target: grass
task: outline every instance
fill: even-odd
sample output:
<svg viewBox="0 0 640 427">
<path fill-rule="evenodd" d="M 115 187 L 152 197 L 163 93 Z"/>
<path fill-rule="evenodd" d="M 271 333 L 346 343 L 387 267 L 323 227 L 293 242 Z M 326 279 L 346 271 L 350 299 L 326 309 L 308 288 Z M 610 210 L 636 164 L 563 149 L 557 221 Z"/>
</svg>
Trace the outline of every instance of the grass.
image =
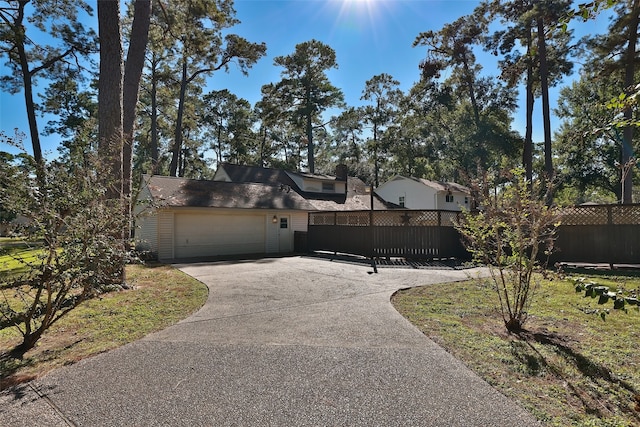
<svg viewBox="0 0 640 427">
<path fill-rule="evenodd" d="M 0 240 L 0 277 L 5 274 L 17 274 L 27 272 L 29 263 L 36 263 L 43 252 L 37 248 L 42 244 L 37 242 L 33 243 L 28 243 L 18 239 L 2 237 Z"/>
<path fill-rule="evenodd" d="M 597 300 L 576 293 L 574 283 L 566 278 L 542 282 L 531 309 L 525 332 L 518 335 L 508 334 L 498 309 L 497 295 L 490 281 L 469 281 L 448 284 L 446 293 L 428 286 L 397 292 L 392 301 L 396 309 L 423 332 L 504 394 L 517 401 L 547 426 L 591 426 L 614 427 L 640 425 L 640 353 L 637 348 L 640 337 L 640 312 L 636 306 L 625 311 L 613 310 L 611 302 L 606 306 L 597 305 Z M 592 278 L 597 282 L 608 286 L 640 289 L 640 279 L 635 275 L 611 275 Z M 604 317 L 600 315 L 610 309 Z"/>
<path fill-rule="evenodd" d="M 206 286 L 180 271 L 164 265 L 149 265 L 131 265 L 127 267 L 127 279 L 132 289 L 108 293 L 80 305 L 46 332 L 35 348 L 26 353 L 24 358 L 20 360 L 7 357 L 6 353 L 20 342 L 20 335 L 15 328 L 0 329 L 0 389 L 39 377 L 51 370 L 109 350 L 139 339 L 152 332 L 160 330 L 186 317 L 201 307 L 207 299 L 207 290 Z"/>
</svg>

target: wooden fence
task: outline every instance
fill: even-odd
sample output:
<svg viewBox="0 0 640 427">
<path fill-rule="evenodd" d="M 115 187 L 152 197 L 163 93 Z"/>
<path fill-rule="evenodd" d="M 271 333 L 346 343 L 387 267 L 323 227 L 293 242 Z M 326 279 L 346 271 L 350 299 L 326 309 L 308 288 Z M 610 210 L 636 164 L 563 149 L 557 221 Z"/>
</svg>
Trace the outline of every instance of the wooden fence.
<svg viewBox="0 0 640 427">
<path fill-rule="evenodd" d="M 309 212 L 307 243 L 309 251 L 324 251 L 339 252 L 374 257 L 398 257 L 417 259 L 469 258 L 469 255 L 461 243 L 459 235 L 453 226 L 453 221 L 461 214 L 456 211 L 432 210 L 388 210 L 380 211 Z"/>
<path fill-rule="evenodd" d="M 387 210 L 374 211 L 310 212 L 308 220 L 308 230 L 305 243 L 309 251 L 327 251 L 354 254 L 370 257 L 400 257 L 412 259 L 443 259 L 448 258 L 469 259 L 470 255 L 463 247 L 460 236 L 452 225 L 461 213 L 455 211 L 433 210 Z M 629 264 L 640 264 L 640 204 L 628 205 L 604 205 L 580 206 L 562 209 L 562 224 L 558 230 L 556 244 L 557 252 L 551 257 L 551 262 L 571 262 Z"/>
<path fill-rule="evenodd" d="M 630 205 L 597 205 L 579 206 L 562 209 L 562 223 L 557 232 L 557 238 L 555 244 L 557 251 L 551 257 L 551 262 L 574 262 L 597 263 L 626 264 L 640 264 L 640 203 Z"/>
</svg>

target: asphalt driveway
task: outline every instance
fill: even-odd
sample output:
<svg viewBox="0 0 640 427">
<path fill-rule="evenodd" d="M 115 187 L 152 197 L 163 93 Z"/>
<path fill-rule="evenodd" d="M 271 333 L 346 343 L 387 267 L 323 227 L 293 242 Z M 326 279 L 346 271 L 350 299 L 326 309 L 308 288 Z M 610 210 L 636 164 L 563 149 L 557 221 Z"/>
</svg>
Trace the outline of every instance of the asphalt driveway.
<svg viewBox="0 0 640 427">
<path fill-rule="evenodd" d="M 537 426 L 533 417 L 484 382 L 400 316 L 389 303 L 391 294 L 400 288 L 454 281 L 482 273 L 478 270 L 380 268 L 377 275 L 367 266 L 306 257 L 282 258 L 178 265 L 180 269 L 208 285 L 210 292 L 206 305 L 191 317 L 171 327 L 129 345 L 58 370 L 37 381 L 0 395 L 0 425 L 23 426 L 476 426 Z"/>
</svg>

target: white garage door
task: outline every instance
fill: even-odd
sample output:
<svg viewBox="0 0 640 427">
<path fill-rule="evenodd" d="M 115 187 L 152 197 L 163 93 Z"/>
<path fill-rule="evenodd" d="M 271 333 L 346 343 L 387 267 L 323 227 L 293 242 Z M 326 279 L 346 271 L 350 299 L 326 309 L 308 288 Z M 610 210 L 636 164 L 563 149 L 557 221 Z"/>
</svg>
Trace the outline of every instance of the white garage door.
<svg viewBox="0 0 640 427">
<path fill-rule="evenodd" d="M 261 215 L 215 214 L 193 213 L 181 213 L 175 215 L 175 229 L 174 233 L 175 257 L 181 258 L 226 255 L 264 253 L 265 249 L 265 217 Z"/>
</svg>

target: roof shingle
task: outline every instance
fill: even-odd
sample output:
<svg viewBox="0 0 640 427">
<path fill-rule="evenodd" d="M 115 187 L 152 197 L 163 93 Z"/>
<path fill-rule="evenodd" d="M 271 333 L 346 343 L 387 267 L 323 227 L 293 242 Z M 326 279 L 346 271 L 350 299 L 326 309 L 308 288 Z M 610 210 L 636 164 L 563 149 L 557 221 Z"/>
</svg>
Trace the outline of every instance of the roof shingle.
<svg viewBox="0 0 640 427">
<path fill-rule="evenodd" d="M 286 209 L 312 211 L 317 210 L 323 211 L 366 210 L 370 209 L 371 196 L 367 190 L 368 186 L 358 178 L 347 177 L 347 194 L 303 192 L 284 170 L 225 164 L 221 166 L 232 182 L 222 181 L 194 180 L 176 177 L 146 176 L 142 179 L 147 185 L 154 202 L 165 206 L 176 207 L 204 207 L 254 209 Z M 374 194 L 374 209 L 378 210 L 390 208 Z M 310 177 L 326 180 L 333 178 L 325 175 L 314 175 Z M 305 178 L 311 176 L 304 173 Z"/>
<path fill-rule="evenodd" d="M 153 176 L 144 178 L 154 202 L 164 206 L 173 207 L 204 207 L 254 209 L 277 209 L 310 210 L 315 209 L 304 198 L 294 191 L 288 191 L 284 186 L 253 183 L 240 183 L 200 180 L 195 180 L 173 177 Z"/>
</svg>

